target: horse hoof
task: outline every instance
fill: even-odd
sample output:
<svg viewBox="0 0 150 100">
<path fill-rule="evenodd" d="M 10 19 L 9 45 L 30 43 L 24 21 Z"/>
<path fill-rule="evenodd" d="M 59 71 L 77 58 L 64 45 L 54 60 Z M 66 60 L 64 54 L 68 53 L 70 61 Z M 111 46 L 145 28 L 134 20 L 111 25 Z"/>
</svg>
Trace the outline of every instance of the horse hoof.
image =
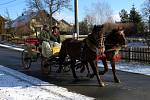
<svg viewBox="0 0 150 100">
<path fill-rule="evenodd" d="M 98 85 L 100 85 L 100 87 L 104 87 L 106 85 L 102 82 Z"/>
<path fill-rule="evenodd" d="M 115 79 L 115 83 L 120 83 L 122 82 L 118 79 Z"/>
</svg>

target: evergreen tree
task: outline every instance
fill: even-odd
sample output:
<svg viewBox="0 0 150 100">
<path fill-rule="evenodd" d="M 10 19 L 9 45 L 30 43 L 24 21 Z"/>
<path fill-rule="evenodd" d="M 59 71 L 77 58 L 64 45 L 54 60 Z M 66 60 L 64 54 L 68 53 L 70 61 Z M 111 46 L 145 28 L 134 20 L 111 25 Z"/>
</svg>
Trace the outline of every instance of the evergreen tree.
<svg viewBox="0 0 150 100">
<path fill-rule="evenodd" d="M 123 23 L 128 23 L 129 21 L 129 17 L 127 11 L 124 9 L 122 9 L 120 13 L 119 11 L 119 15 L 121 19 L 122 24 Z"/>
<path fill-rule="evenodd" d="M 142 17 L 141 16 L 139 13 L 140 12 L 137 12 L 134 6 L 134 4 L 130 11 L 129 17 L 129 21 L 133 23 L 140 23 L 142 21 Z"/>
<path fill-rule="evenodd" d="M 142 18 L 140 14 L 138 13 L 140 12 L 137 12 L 134 6 L 134 4 L 130 11 L 129 16 L 129 22 L 134 24 L 135 26 L 135 32 L 138 33 L 142 33 L 144 30 L 144 23 L 142 22 Z"/>
<path fill-rule="evenodd" d="M 119 11 L 119 14 L 121 19 L 121 23 L 128 23 L 133 24 L 134 28 L 133 26 L 132 29 L 131 29 L 134 34 L 137 33 L 143 33 L 144 29 L 144 21 L 143 23 L 142 18 L 140 14 L 138 13 L 140 12 L 137 12 L 133 4 L 133 7 L 131 9 L 129 15 L 128 12 L 124 9 L 122 9 L 120 13 Z"/>
</svg>

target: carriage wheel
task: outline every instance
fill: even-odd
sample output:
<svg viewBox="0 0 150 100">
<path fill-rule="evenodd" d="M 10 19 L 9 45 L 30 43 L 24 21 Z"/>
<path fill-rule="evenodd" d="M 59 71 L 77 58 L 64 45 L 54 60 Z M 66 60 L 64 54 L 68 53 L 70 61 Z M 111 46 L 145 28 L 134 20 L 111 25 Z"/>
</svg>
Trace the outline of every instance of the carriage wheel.
<svg viewBox="0 0 150 100">
<path fill-rule="evenodd" d="M 71 61 L 70 63 L 70 58 L 67 56 L 65 59 L 65 61 L 63 65 L 63 72 L 69 72 L 70 71 Z"/>
<path fill-rule="evenodd" d="M 31 58 L 30 58 L 28 53 L 25 49 L 22 53 L 22 65 L 24 69 L 29 69 L 31 65 Z"/>
<path fill-rule="evenodd" d="M 70 64 L 69 64 L 65 66 L 63 66 L 63 72 L 69 72 L 70 70 Z"/>
</svg>

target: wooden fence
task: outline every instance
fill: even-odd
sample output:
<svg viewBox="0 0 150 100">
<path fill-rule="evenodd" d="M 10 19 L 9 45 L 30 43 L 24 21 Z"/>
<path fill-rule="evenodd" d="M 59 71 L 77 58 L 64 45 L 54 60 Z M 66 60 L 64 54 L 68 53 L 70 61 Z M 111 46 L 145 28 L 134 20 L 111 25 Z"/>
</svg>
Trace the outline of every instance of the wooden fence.
<svg viewBox="0 0 150 100">
<path fill-rule="evenodd" d="M 138 47 L 129 47 L 125 49 L 121 50 L 121 52 L 120 52 L 122 56 L 122 59 L 126 60 L 131 61 L 141 62 L 150 63 L 150 47 L 146 46 L 138 46 L 140 47 L 136 46 Z"/>
</svg>

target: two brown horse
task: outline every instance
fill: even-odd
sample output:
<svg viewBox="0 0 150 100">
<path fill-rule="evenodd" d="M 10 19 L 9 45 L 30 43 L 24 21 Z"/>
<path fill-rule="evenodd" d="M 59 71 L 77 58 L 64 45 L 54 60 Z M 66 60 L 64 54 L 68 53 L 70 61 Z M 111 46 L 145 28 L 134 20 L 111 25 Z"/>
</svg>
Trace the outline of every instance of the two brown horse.
<svg viewBox="0 0 150 100">
<path fill-rule="evenodd" d="M 75 72 L 75 68 L 76 60 L 84 60 L 86 65 L 88 63 L 89 63 L 94 73 L 94 75 L 96 75 L 98 81 L 100 86 L 104 86 L 104 84 L 101 79 L 99 75 L 99 70 L 98 68 L 96 59 L 97 53 L 99 50 L 99 49 L 103 47 L 104 40 L 103 35 L 104 35 L 103 28 L 105 26 L 101 25 L 96 25 L 98 26 L 94 26 L 94 27 L 91 34 L 88 35 L 88 37 L 81 41 L 74 39 L 70 39 L 72 38 L 64 40 L 62 43 L 61 49 L 59 53 L 60 62 L 60 66 L 58 72 L 61 72 L 62 66 L 61 66 L 63 62 L 64 61 L 66 56 L 69 55 L 71 60 L 71 67 L 73 75 L 73 77 L 76 79 L 74 80 L 78 80 L 78 78 Z"/>
<path fill-rule="evenodd" d="M 108 71 L 107 59 L 108 60 L 112 63 L 111 64 L 113 73 L 115 82 L 120 82 L 116 75 L 115 65 L 115 61 L 113 59 L 114 55 L 119 51 L 119 48 L 125 45 L 126 45 L 126 40 L 123 32 L 122 29 L 116 28 L 118 29 L 113 29 L 110 33 L 110 34 L 106 36 L 105 42 L 104 41 L 104 26 L 102 25 L 97 25 L 99 26 L 94 26 L 94 27 L 91 34 L 86 38 L 82 41 L 77 40 L 73 39 L 67 39 L 64 41 L 63 41 L 59 55 L 60 57 L 60 66 L 58 71 L 61 72 L 62 66 L 61 66 L 66 56 L 69 55 L 71 59 L 71 67 L 73 75 L 73 76 L 76 80 L 78 79 L 75 72 L 75 67 L 76 60 L 80 60 L 86 65 L 89 63 L 93 71 L 93 74 L 90 75 L 92 76 L 96 75 L 98 81 L 100 86 L 104 86 L 104 84 L 101 79 L 100 75 L 102 75 Z M 102 49 L 105 43 L 105 55 L 107 56 L 105 57 L 102 59 L 101 59 L 103 63 L 104 67 L 104 71 L 99 71 L 99 69 L 97 65 L 97 61 L 96 56 L 104 52 L 102 52 L 100 51 L 101 47 Z M 88 66 L 85 67 L 87 67 L 88 69 Z M 89 73 L 89 68 L 88 70 Z"/>
<path fill-rule="evenodd" d="M 119 54 L 119 50 L 123 47 L 126 47 L 127 45 L 127 41 L 125 37 L 124 31 L 122 27 L 118 27 L 114 29 L 110 32 L 108 34 L 105 39 L 104 43 L 105 47 L 105 51 L 104 54 L 105 52 L 105 57 L 101 58 L 100 61 L 101 59 L 104 66 L 104 71 L 99 71 L 99 74 L 102 75 L 104 75 L 107 71 L 108 73 L 108 66 L 107 61 L 111 61 L 110 62 L 111 65 L 114 78 L 114 81 L 117 83 L 121 82 L 120 81 L 117 76 L 116 73 L 115 65 L 117 58 L 115 57 Z M 87 68 L 88 72 L 89 73 L 90 73 L 89 68 Z M 88 67 L 87 65 L 86 67 Z"/>
</svg>

